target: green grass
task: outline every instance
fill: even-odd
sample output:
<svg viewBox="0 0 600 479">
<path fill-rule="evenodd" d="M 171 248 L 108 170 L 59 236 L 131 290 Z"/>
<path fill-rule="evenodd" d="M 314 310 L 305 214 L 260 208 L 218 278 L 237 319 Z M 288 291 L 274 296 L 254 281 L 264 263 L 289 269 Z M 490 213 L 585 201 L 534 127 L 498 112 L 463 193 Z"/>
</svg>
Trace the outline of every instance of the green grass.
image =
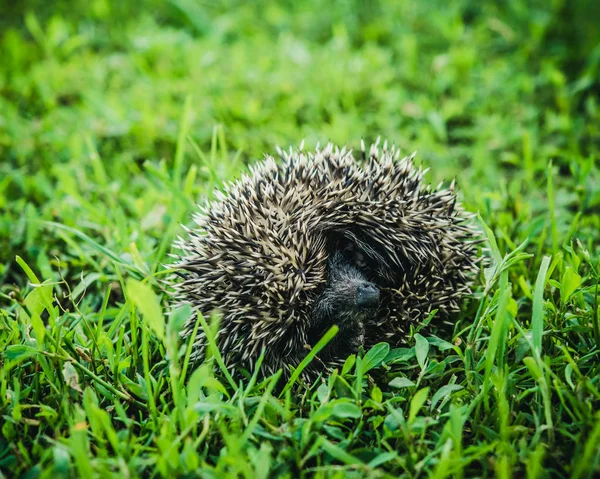
<svg viewBox="0 0 600 479">
<path fill-rule="evenodd" d="M 425 2 L 203 2 L 192 0 L 125 2 L 45 2 L 29 0 L 0 7 L 0 477 L 194 477 L 293 477 L 315 475 L 322 477 L 592 477 L 600 473 L 600 338 L 598 285 L 600 281 L 600 100 L 600 15 L 595 1 Z M 196 204 L 279 145 L 333 141 L 356 147 L 382 134 L 430 168 L 430 181 L 456 178 L 465 207 L 479 213 L 490 242 L 490 266 L 481 276 L 475 296 L 455 319 L 454 331 L 416 326 L 402 347 L 381 344 L 348 359 L 344 367 L 315 384 L 287 384 L 276 376 L 264 379 L 253 372 L 243 381 L 227 376 L 219 365 L 218 351 L 200 368 L 189 363 L 189 352 L 176 333 L 187 311 L 180 311 L 165 325 L 166 305 L 161 283 L 171 243 L 189 221 Z"/>
</svg>

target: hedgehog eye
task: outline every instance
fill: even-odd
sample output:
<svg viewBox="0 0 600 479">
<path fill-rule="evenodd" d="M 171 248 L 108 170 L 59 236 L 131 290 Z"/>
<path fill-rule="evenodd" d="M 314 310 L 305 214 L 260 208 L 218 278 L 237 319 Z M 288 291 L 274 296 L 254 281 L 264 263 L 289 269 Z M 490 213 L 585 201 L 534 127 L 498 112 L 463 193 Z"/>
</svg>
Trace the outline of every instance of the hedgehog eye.
<svg viewBox="0 0 600 479">
<path fill-rule="evenodd" d="M 353 261 L 355 265 L 359 268 L 363 268 L 366 267 L 365 254 L 361 251 L 357 250 L 354 254 Z"/>
</svg>

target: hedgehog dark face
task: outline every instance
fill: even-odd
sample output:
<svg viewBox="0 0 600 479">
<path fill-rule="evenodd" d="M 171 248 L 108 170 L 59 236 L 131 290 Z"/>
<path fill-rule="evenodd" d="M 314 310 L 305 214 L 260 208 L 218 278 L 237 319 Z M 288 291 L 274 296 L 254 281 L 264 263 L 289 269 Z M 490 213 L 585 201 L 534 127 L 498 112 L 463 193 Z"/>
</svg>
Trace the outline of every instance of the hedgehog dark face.
<svg viewBox="0 0 600 479">
<path fill-rule="evenodd" d="M 339 333 L 323 352 L 322 356 L 329 360 L 343 359 L 348 355 L 356 352 L 364 342 L 365 325 L 377 312 L 380 302 L 380 292 L 378 287 L 367 280 L 362 271 L 340 253 L 341 252 L 336 251 L 328 261 L 328 278 L 326 287 L 314 304 L 311 320 L 313 325 L 309 334 L 309 338 L 313 343 L 317 341 L 323 333 L 335 324 L 339 327 Z"/>
</svg>

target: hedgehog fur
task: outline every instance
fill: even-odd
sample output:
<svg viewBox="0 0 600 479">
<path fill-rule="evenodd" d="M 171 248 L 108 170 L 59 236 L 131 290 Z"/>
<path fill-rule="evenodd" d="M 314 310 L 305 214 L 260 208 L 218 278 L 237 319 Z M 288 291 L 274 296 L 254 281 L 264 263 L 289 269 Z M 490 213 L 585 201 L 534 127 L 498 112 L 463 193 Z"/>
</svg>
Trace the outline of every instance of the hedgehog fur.
<svg viewBox="0 0 600 479">
<path fill-rule="evenodd" d="M 433 188 L 423 183 L 424 170 L 413 167 L 413 155 L 400 160 L 397 148 L 374 143 L 367 151 L 361 141 L 362 157 L 357 161 L 350 150 L 329 145 L 313 152 L 279 150 L 280 162 L 269 156 L 249 169 L 250 173 L 228 186 L 194 216 L 196 227 L 188 231 L 187 239 L 179 239 L 174 269 L 178 278 L 173 283 L 173 304 L 187 304 L 204 315 L 220 311 L 218 345 L 227 367 L 252 369 L 264 350 L 263 375 L 298 366 L 310 349 L 334 323 L 340 327 L 338 334 L 307 371 L 315 374 L 325 367 L 338 365 L 359 348 L 385 340 L 395 344 L 403 341 L 409 324 L 425 319 L 434 310 L 444 317 L 458 310 L 461 299 L 470 293 L 472 282 L 479 268 L 478 235 L 471 220 L 473 215 L 465 212 L 457 201 L 454 186 Z M 193 345 L 192 360 L 202 360 L 206 344 L 205 334 L 199 331 Z M 197 320 L 193 314 L 181 333 L 189 337 Z"/>
</svg>

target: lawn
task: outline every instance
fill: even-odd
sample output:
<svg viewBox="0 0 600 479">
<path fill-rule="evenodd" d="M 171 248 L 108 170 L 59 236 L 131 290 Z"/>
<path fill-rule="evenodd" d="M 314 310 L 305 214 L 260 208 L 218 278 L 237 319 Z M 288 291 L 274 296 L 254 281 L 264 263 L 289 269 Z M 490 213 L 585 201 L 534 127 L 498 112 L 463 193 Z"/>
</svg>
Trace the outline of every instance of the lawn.
<svg viewBox="0 0 600 479">
<path fill-rule="evenodd" d="M 0 478 L 121 477 L 598 477 L 600 470 L 600 7 L 597 1 L 322 1 L 251 2 L 186 0 L 121 2 L 115 0 L 55 1 L 27 0 L 0 4 Z M 432 184 L 456 178 L 461 200 L 487 234 L 488 264 L 451 329 L 432 323 L 412 327 L 404 345 L 380 344 L 349 359 L 343 367 L 313 384 L 288 384 L 276 375 L 265 379 L 252 370 L 244 380 L 225 375 L 214 356 L 202 365 L 188 363 L 188 347 L 177 338 L 180 317 L 166 323 L 165 267 L 174 241 L 201 202 L 275 148 L 332 142 L 356 148 L 380 135 L 416 156 Z"/>
</svg>

